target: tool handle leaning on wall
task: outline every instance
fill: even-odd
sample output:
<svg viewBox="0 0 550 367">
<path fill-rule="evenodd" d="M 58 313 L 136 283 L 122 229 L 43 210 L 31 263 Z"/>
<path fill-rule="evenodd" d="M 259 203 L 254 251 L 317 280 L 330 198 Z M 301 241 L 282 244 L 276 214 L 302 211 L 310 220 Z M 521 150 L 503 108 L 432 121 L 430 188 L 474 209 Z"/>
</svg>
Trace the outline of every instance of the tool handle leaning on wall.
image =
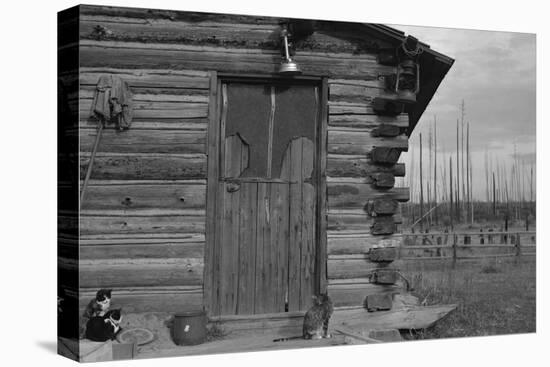
<svg viewBox="0 0 550 367">
<path fill-rule="evenodd" d="M 87 168 L 86 173 L 80 194 L 79 209 L 80 210 L 85 197 L 88 182 L 90 178 L 95 157 L 104 126 L 103 122 L 100 122 L 98 128 L 96 137 Z"/>
</svg>

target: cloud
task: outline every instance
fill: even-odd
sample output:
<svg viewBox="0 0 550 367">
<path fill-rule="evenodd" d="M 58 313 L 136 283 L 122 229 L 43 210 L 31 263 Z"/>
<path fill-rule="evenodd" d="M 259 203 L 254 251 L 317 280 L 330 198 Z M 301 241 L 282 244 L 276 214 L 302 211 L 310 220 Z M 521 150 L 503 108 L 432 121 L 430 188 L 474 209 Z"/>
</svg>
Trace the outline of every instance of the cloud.
<svg viewBox="0 0 550 367">
<path fill-rule="evenodd" d="M 470 125 L 470 145 L 475 177 L 484 175 L 484 157 L 486 152 L 510 171 L 515 147 L 518 157 L 529 162 L 534 162 L 535 157 L 536 111 L 536 38 L 533 34 L 438 28 L 433 27 L 393 26 L 428 44 L 434 49 L 455 59 L 455 63 L 443 81 L 411 136 L 411 150 L 418 150 L 418 136 L 421 131 L 425 140 L 436 116 L 437 122 L 438 152 L 452 154 L 456 153 L 456 132 L 457 120 L 461 119 L 460 105 L 463 99 L 465 103 L 464 121 Z M 405 160 L 410 153 L 403 156 Z"/>
</svg>

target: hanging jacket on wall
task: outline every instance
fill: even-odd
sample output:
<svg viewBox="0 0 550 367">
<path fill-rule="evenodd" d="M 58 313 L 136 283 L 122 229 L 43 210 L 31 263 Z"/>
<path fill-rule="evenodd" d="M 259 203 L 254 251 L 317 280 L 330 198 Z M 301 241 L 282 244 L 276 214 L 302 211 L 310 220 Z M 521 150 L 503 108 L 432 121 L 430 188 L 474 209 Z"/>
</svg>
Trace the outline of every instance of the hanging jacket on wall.
<svg viewBox="0 0 550 367">
<path fill-rule="evenodd" d="M 129 128 L 132 120 L 132 94 L 127 83 L 118 76 L 108 75 L 102 75 L 99 79 L 92 104 L 92 114 L 102 122 L 115 122 L 120 130 L 124 130 Z"/>
</svg>

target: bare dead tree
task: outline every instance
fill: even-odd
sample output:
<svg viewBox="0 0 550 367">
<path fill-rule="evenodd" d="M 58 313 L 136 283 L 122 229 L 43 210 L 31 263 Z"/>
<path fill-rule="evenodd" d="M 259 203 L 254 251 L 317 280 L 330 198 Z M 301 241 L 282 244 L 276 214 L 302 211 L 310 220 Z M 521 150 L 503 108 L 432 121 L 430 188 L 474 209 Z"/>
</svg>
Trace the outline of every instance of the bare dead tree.
<svg viewBox="0 0 550 367">
<path fill-rule="evenodd" d="M 497 192 L 495 184 L 495 174 L 493 171 L 493 216 L 496 217 L 497 215 Z"/>
<path fill-rule="evenodd" d="M 466 161 L 468 173 L 468 201 L 470 205 L 470 222 L 473 226 L 474 222 L 474 206 L 472 173 L 473 173 L 472 166 L 472 157 L 470 153 L 470 124 L 469 121 L 466 127 Z"/>
<path fill-rule="evenodd" d="M 460 189 L 459 191 L 460 183 L 460 171 L 459 160 L 460 156 L 459 135 L 459 121 L 457 118 L 457 135 L 456 133 L 457 148 L 456 165 L 457 169 L 456 190 L 456 219 L 457 223 L 460 222 Z"/>
<path fill-rule="evenodd" d="M 434 157 L 433 190 L 433 204 L 435 208 L 434 211 L 435 223 L 438 224 L 438 218 L 437 201 L 438 203 L 437 196 L 437 141 L 436 116 L 434 115 L 433 127 L 434 133 Z"/>
<path fill-rule="evenodd" d="M 464 125 L 465 109 L 465 105 L 464 100 L 462 100 L 461 107 L 461 150 L 460 154 L 461 160 L 461 175 L 462 203 L 461 208 L 467 213 L 465 204 L 466 198 L 465 186 L 464 161 Z M 467 220 L 467 218 L 463 219 Z"/>
<path fill-rule="evenodd" d="M 450 187 L 449 189 L 450 205 L 449 212 L 451 227 L 451 232 L 453 229 L 453 183 L 452 162 L 452 156 L 449 156 L 449 183 Z"/>
<path fill-rule="evenodd" d="M 424 214 L 423 201 L 424 200 L 423 195 L 423 176 L 422 155 L 423 157 L 422 150 L 422 135 L 420 132 L 419 137 L 419 143 L 420 141 L 419 150 L 419 162 L 420 184 L 420 222 L 421 230 L 423 230 L 423 224 L 424 220 L 423 218 Z"/>
</svg>

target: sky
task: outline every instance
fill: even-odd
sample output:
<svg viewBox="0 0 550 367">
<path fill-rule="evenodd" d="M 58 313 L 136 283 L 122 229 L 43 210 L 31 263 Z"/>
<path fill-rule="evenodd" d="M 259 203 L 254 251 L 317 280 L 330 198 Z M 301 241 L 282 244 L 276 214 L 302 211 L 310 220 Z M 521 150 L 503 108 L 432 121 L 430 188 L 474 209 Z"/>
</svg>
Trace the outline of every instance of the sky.
<svg viewBox="0 0 550 367">
<path fill-rule="evenodd" d="M 457 119 L 461 119 L 461 104 L 464 99 L 464 121 L 470 125 L 470 146 L 473 175 L 474 199 L 486 200 L 486 180 L 485 167 L 486 155 L 489 167 L 496 171 L 497 164 L 510 177 L 515 152 L 522 169 L 522 184 L 527 200 L 530 194 L 530 171 L 532 166 L 535 180 L 536 86 L 536 39 L 534 34 L 426 27 L 390 25 L 416 37 L 433 49 L 455 59 L 455 63 L 442 82 L 411 136 L 408 152 L 402 154 L 401 161 L 407 163 L 407 174 L 405 178 L 398 180 L 397 184 L 418 188 L 419 134 L 422 132 L 424 177 L 426 177 L 429 163 L 427 146 L 429 131 L 433 126 L 435 117 L 437 126 L 438 176 L 444 172 L 440 162 L 445 161 L 448 169 L 450 154 L 455 160 L 456 148 L 456 129 Z M 411 170 L 411 154 L 415 154 Z"/>
</svg>

